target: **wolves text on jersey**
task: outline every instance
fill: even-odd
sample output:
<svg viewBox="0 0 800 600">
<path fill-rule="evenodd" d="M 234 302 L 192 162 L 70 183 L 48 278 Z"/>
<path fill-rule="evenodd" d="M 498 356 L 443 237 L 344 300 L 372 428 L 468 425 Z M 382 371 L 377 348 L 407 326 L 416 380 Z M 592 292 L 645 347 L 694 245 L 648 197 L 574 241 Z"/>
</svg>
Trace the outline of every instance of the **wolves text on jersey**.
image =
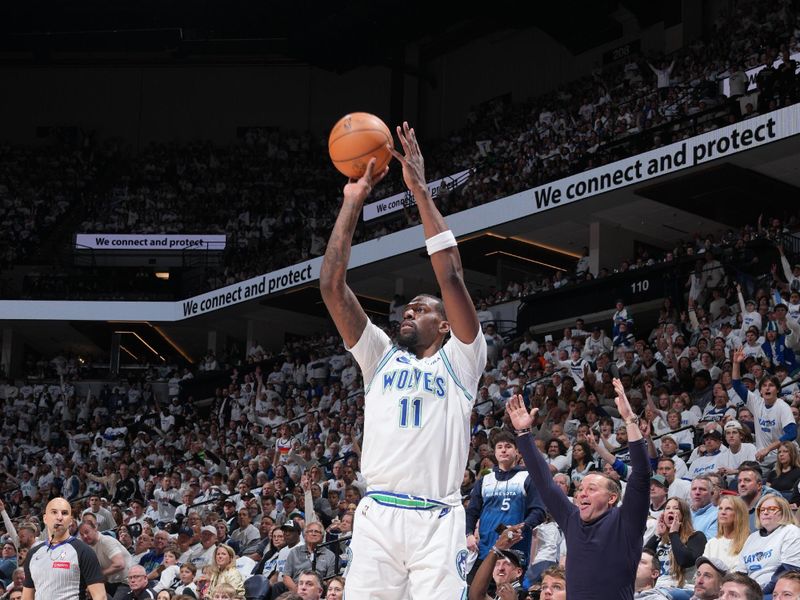
<svg viewBox="0 0 800 600">
<path fill-rule="evenodd" d="M 447 386 L 446 379 L 442 376 L 437 376 L 433 373 L 422 370 L 416 367 L 397 369 L 383 373 L 383 388 L 384 392 L 394 389 L 400 391 L 425 391 L 439 398 L 445 398 L 447 391 Z"/>
</svg>

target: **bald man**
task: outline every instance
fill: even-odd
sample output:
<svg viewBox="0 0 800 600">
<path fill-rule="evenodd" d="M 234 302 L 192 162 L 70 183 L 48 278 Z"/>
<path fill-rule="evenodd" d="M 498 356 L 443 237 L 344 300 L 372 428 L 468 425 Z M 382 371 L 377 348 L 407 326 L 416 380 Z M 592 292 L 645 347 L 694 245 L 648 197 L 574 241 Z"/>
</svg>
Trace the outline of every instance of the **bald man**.
<svg viewBox="0 0 800 600">
<path fill-rule="evenodd" d="M 92 600 L 106 600 L 106 596 L 103 573 L 94 551 L 83 542 L 70 534 L 70 529 L 73 519 L 69 502 L 63 498 L 55 498 L 46 505 L 44 519 L 48 540 L 33 546 L 28 555 L 25 565 L 25 579 L 23 585 L 23 600 L 77 600 L 86 591 Z"/>
</svg>

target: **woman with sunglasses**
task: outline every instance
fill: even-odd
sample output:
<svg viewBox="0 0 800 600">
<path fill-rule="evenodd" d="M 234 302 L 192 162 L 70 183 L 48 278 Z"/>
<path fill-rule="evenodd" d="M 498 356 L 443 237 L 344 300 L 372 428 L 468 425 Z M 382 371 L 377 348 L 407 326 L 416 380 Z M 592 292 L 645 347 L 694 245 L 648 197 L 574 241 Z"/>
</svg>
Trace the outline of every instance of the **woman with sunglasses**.
<svg viewBox="0 0 800 600">
<path fill-rule="evenodd" d="M 742 549 L 736 570 L 747 574 L 761 586 L 765 594 L 771 594 L 778 576 L 786 570 L 800 570 L 800 530 L 797 526 L 788 502 L 781 496 L 772 494 L 762 497 L 756 507 L 756 522 L 757 530 L 750 534 Z"/>
</svg>

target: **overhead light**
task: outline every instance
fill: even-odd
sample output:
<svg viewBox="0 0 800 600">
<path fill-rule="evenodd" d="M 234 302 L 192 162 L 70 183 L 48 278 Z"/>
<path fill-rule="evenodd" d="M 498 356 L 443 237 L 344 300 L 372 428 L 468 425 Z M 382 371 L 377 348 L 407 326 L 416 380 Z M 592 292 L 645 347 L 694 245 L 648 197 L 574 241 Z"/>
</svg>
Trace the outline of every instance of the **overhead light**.
<svg viewBox="0 0 800 600">
<path fill-rule="evenodd" d="M 155 272 L 155 277 L 162 280 L 169 280 L 170 276 L 169 272 L 160 271 L 162 272 Z"/>
<path fill-rule="evenodd" d="M 547 263 L 540 261 L 536 260 L 516 254 L 503 251 L 494 251 L 483 255 L 486 256 L 503 255 L 514 258 L 520 260 L 525 261 L 547 267 L 559 271 L 564 272 L 568 271 L 566 269 Z"/>
<path fill-rule="evenodd" d="M 551 245 L 540 242 L 536 242 L 519 236 L 511 236 L 510 239 L 555 252 L 560 254 L 578 259 L 582 257 L 580 254 L 573 252 Z"/>
</svg>

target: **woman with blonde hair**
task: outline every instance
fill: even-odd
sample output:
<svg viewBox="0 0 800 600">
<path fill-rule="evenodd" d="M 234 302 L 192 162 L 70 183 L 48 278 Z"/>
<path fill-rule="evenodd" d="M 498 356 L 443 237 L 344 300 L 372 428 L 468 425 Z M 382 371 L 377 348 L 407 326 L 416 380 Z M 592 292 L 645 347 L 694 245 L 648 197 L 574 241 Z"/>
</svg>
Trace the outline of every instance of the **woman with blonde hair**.
<svg viewBox="0 0 800 600">
<path fill-rule="evenodd" d="M 236 556 L 234 550 L 229 546 L 225 544 L 218 544 L 214 554 L 214 563 L 210 567 L 208 575 L 204 573 L 198 580 L 198 584 L 204 581 L 208 581 L 207 586 L 203 586 L 207 591 L 204 596 L 206 598 L 211 598 L 213 593 L 220 584 L 227 584 L 234 588 L 234 589 L 239 596 L 244 596 L 245 591 L 243 578 L 236 566 Z"/>
<path fill-rule="evenodd" d="M 762 497 L 756 506 L 756 530 L 748 538 L 743 547 L 735 570 L 745 573 L 757 582 L 762 588 L 765 594 L 771 594 L 778 577 L 786 570 L 800 570 L 800 529 L 796 524 L 790 505 L 782 496 L 771 494 Z"/>
<path fill-rule="evenodd" d="M 740 553 L 750 533 L 749 524 L 749 514 L 748 507 L 740 497 L 736 496 L 725 495 L 720 498 L 718 506 L 718 529 L 717 536 L 707 541 L 703 555 L 710 558 L 719 558 L 727 567 L 732 571 L 738 562 Z"/>
<path fill-rule="evenodd" d="M 695 530 L 692 524 L 690 508 L 687 502 L 681 498 L 672 497 L 667 500 L 664 510 L 660 516 L 656 525 L 656 532 L 647 542 L 645 546 L 656 553 L 661 567 L 661 573 L 654 587 L 668 587 L 681 588 L 693 578 L 697 558 L 701 556 L 706 544 L 706 539 L 704 534 Z"/>
</svg>

